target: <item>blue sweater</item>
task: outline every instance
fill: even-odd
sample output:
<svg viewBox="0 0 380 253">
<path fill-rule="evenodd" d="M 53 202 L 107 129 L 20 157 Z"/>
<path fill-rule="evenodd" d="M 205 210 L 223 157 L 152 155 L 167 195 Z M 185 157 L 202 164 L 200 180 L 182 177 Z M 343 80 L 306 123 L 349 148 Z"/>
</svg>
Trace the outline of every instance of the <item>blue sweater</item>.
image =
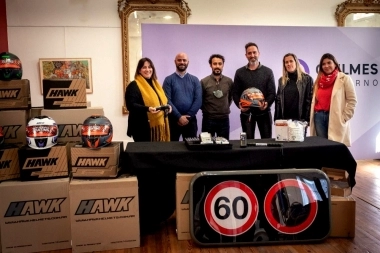
<svg viewBox="0 0 380 253">
<path fill-rule="evenodd" d="M 183 115 L 188 115 L 194 118 L 202 104 L 202 91 L 200 82 L 198 78 L 193 75 L 186 73 L 184 77 L 180 77 L 177 73 L 173 73 L 165 78 L 163 84 L 163 88 L 168 99 L 168 103 L 172 106 L 172 114 L 177 120 Z"/>
</svg>

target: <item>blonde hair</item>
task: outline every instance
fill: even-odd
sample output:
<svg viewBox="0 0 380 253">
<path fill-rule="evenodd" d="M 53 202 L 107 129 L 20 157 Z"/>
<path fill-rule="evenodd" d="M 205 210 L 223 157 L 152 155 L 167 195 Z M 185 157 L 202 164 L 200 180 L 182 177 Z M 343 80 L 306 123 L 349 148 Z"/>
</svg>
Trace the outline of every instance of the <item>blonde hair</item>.
<svg viewBox="0 0 380 253">
<path fill-rule="evenodd" d="M 287 53 L 283 58 L 283 68 L 281 80 L 281 84 L 284 85 L 286 84 L 289 79 L 288 75 L 288 71 L 286 70 L 285 63 L 285 58 L 289 56 L 291 56 L 293 57 L 296 64 L 297 78 L 296 84 L 297 83 L 302 80 L 302 77 L 305 72 L 303 67 L 300 63 L 296 55 L 292 53 Z"/>
</svg>

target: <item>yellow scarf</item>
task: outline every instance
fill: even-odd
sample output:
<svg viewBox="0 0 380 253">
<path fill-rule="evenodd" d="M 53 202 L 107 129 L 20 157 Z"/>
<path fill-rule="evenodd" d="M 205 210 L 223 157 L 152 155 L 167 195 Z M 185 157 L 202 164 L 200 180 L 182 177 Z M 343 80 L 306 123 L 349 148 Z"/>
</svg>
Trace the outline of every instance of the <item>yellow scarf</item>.
<svg viewBox="0 0 380 253">
<path fill-rule="evenodd" d="M 167 98 L 160 84 L 156 80 L 152 79 L 153 86 L 155 90 L 151 87 L 147 81 L 139 74 L 135 80 L 140 91 L 144 102 L 145 106 L 152 107 L 156 107 L 161 105 L 160 102 L 165 106 L 168 102 Z M 168 117 L 165 117 L 163 110 L 158 113 L 153 113 L 147 112 L 147 114 L 150 126 L 151 134 L 151 141 L 170 141 L 170 135 Z"/>
</svg>

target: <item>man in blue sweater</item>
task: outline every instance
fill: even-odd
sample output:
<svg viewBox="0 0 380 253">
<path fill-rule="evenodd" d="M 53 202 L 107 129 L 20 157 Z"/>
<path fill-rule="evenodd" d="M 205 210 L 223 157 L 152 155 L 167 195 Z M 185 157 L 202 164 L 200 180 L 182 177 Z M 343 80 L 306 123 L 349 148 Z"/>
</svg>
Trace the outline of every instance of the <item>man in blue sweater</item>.
<svg viewBox="0 0 380 253">
<path fill-rule="evenodd" d="M 168 99 L 168 103 L 172 106 L 172 112 L 169 116 L 170 136 L 171 141 L 179 141 L 180 137 L 184 138 L 193 137 L 197 137 L 197 133 L 198 129 L 196 115 L 202 104 L 202 92 L 200 82 L 198 78 L 186 72 L 189 62 L 188 57 L 186 53 L 180 53 L 176 55 L 174 62 L 176 66 L 176 72 L 166 77 L 163 83 L 163 88 Z"/>
<path fill-rule="evenodd" d="M 233 89 L 233 99 L 235 104 L 241 111 L 240 118 L 243 132 L 247 132 L 247 139 L 255 139 L 255 128 L 257 123 L 261 138 L 272 138 L 272 115 L 270 109 L 275 99 L 276 91 L 273 71 L 259 62 L 260 53 L 257 44 L 250 42 L 245 45 L 246 54 L 245 55 L 248 61 L 248 64 L 236 70 Z M 243 92 L 249 88 L 255 88 L 260 90 L 264 96 L 265 102 L 260 102 L 257 107 L 255 106 L 246 107 L 241 104 L 240 99 Z"/>
</svg>

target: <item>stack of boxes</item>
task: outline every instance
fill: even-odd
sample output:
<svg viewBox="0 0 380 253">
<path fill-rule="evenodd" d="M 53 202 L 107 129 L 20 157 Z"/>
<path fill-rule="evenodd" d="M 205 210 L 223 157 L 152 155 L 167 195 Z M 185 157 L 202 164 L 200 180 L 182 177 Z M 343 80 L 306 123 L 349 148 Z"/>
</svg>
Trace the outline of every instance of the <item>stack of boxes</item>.
<svg viewBox="0 0 380 253">
<path fill-rule="evenodd" d="M 74 178 L 81 177 L 97 177 L 104 178 L 108 177 L 113 178 L 117 176 L 119 169 L 120 154 L 123 150 L 123 142 L 114 142 L 110 145 L 96 150 L 91 150 L 82 146 L 81 129 L 83 123 L 86 118 L 92 115 L 104 115 L 103 107 L 87 107 L 86 92 L 86 86 L 85 79 L 78 79 L 76 80 L 43 80 L 44 100 L 44 108 L 41 112 L 42 115 L 46 115 L 54 119 L 58 125 L 59 131 L 58 141 L 70 142 L 73 144 L 70 150 L 70 167 L 72 167 L 72 173 Z"/>
<path fill-rule="evenodd" d="M 25 129 L 31 110 L 31 101 L 29 80 L 25 79 L 20 80 L 0 81 L 0 125 L 2 129 L 4 139 L 4 143 L 0 148 L 0 182 L 5 180 L 16 179 L 20 177 L 19 163 L 18 158 L 18 148 L 26 144 L 26 136 Z"/>
<path fill-rule="evenodd" d="M 0 180 L 5 182 L 0 182 L 0 221 L 2 252 L 35 252 L 71 248 L 76 252 L 83 252 L 138 247 L 140 243 L 137 178 L 124 175 L 117 177 L 119 171 L 121 154 L 123 150 L 123 142 L 114 141 L 105 147 L 97 149 L 88 149 L 81 144 L 81 127 L 84 120 L 91 115 L 104 115 L 102 107 L 87 107 L 85 82 L 78 80 L 43 80 L 44 106 L 40 111 L 31 109 L 29 80 L 13 80 L 8 82 L 0 81 L 0 124 L 4 129 L 5 145 L 0 150 Z M 26 145 L 26 125 L 31 118 L 40 115 L 50 116 L 57 124 L 59 132 L 57 144 L 50 148 L 38 150 Z"/>
<path fill-rule="evenodd" d="M 0 211 L 2 252 L 27 252 L 69 248 L 71 243 L 69 215 L 69 205 L 68 194 L 69 180 L 67 170 L 67 153 L 65 147 L 63 154 L 52 154 L 49 149 L 28 151 L 26 140 L 26 126 L 28 121 L 38 110 L 31 109 L 31 100 L 29 80 L 24 79 L 20 80 L 0 81 L 0 124 L 3 128 L 4 138 L 4 145 L 0 150 L 1 169 L 0 186 Z M 58 167 L 64 171 L 61 179 L 56 179 L 40 181 L 28 181 L 48 177 Z"/>
<path fill-rule="evenodd" d="M 345 170 L 332 168 L 323 167 L 322 170 L 328 177 L 330 181 L 331 197 L 331 227 L 330 236 L 335 237 L 355 237 L 355 221 L 356 203 L 355 199 L 351 195 L 351 187 L 349 183 L 349 179 L 348 174 Z"/>
<path fill-rule="evenodd" d="M 40 114 L 49 116 L 55 120 L 59 129 L 58 141 L 71 142 L 69 154 L 69 165 L 72 177 L 69 188 L 72 250 L 76 252 L 84 252 L 139 247 L 140 243 L 139 222 L 137 177 L 119 176 L 121 153 L 124 149 L 122 141 L 113 141 L 107 146 L 95 149 L 89 149 L 83 145 L 81 137 L 81 129 L 84 121 L 92 115 L 99 115 L 104 116 L 103 107 L 87 107 L 85 79 L 81 80 L 43 80 L 44 108 Z"/>
</svg>

